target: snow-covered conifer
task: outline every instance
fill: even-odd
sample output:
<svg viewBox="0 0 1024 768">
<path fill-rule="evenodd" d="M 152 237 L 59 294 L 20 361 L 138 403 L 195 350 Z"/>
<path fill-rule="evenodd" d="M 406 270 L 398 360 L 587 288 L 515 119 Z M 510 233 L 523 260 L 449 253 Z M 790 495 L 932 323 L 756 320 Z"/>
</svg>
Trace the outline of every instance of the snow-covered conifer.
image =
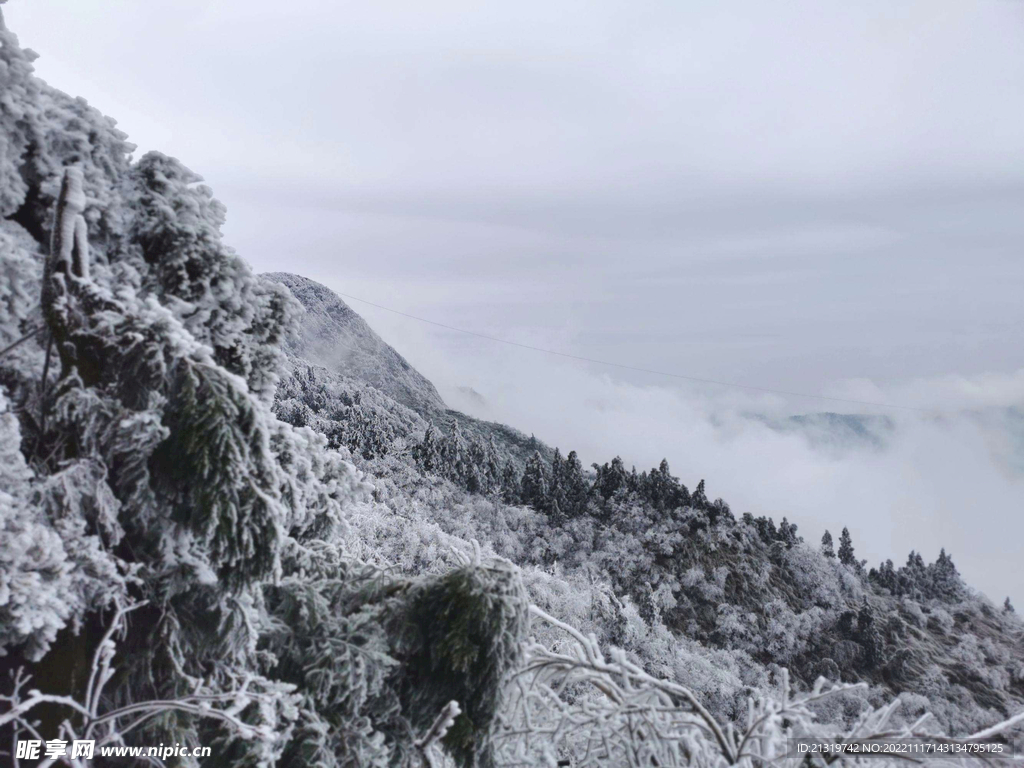
<svg viewBox="0 0 1024 768">
<path fill-rule="evenodd" d="M 521 481 L 521 503 L 528 504 L 541 512 L 545 509 L 548 498 L 548 481 L 539 451 L 535 451 L 527 462 Z"/>
<path fill-rule="evenodd" d="M 512 462 L 507 460 L 501 478 L 502 497 L 506 504 L 517 504 L 521 502 L 521 482 L 519 474 Z"/>
<path fill-rule="evenodd" d="M 845 565 L 857 567 L 858 563 L 855 554 L 851 536 L 849 532 L 848 528 L 844 527 L 840 537 L 839 547 L 837 554 L 839 561 Z"/>
<path fill-rule="evenodd" d="M 820 548 L 822 555 L 828 558 L 835 558 L 836 556 L 833 546 L 833 540 L 830 533 L 827 529 L 823 535 L 821 541 L 821 546 Z"/>
</svg>

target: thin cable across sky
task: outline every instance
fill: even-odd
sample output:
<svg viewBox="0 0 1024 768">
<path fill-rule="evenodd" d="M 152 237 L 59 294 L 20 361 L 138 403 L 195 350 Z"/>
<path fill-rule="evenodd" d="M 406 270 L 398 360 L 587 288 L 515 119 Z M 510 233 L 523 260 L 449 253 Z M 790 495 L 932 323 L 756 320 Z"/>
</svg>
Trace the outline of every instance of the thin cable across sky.
<svg viewBox="0 0 1024 768">
<path fill-rule="evenodd" d="M 921 412 L 931 412 L 924 408 L 888 403 L 875 402 L 797 392 L 709 379 L 592 358 L 544 348 L 500 338 L 453 326 L 398 310 L 358 297 L 346 293 L 338 292 L 340 296 L 401 316 L 445 329 L 512 346 L 569 359 L 622 369 L 669 377 L 690 382 L 714 385 L 785 396 L 805 398 L 846 404 Z"/>
</svg>

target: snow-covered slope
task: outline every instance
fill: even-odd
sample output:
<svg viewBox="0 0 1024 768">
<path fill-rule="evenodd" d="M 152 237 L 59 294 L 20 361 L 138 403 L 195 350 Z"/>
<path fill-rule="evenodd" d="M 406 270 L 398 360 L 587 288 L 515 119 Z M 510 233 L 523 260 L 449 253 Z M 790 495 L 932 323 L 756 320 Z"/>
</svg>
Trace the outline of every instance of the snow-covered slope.
<svg viewBox="0 0 1024 768">
<path fill-rule="evenodd" d="M 915 723 L 929 707 L 949 733 L 972 734 L 1024 709 L 1023 627 L 1008 602 L 1002 610 L 968 591 L 946 553 L 930 565 L 914 552 L 902 569 L 888 563 L 865 573 L 846 534 L 835 551 L 803 542 L 790 522 L 734 515 L 699 482 L 691 494 L 665 462 L 648 472 L 629 472 L 619 457 L 587 474 L 575 453 L 558 454 L 515 430 L 446 410 L 435 389 L 325 286 L 287 274 L 260 281 L 221 237 L 225 209 L 185 165 L 154 151 L 132 162 L 132 145 L 98 111 L 40 82 L 0 16 L 0 523 L 0 744 L 75 731 L 119 747 L 163 743 L 210 745 L 209 765 L 239 768 L 442 764 L 462 768 L 565 764 L 607 768 L 714 766 L 801 768 L 804 757 L 783 758 L 794 737 L 832 741 Z M 870 688 L 840 687 L 808 708 L 808 690 L 820 675 Z M 306 306 L 290 355 L 280 348 L 300 311 L 287 288 Z"/>
<path fill-rule="evenodd" d="M 393 399 L 425 416 L 446 411 L 447 407 L 432 383 L 419 373 L 396 351 L 379 337 L 360 316 L 330 289 L 310 279 L 289 273 L 274 272 L 262 276 L 287 286 L 305 309 L 300 325 L 300 334 L 291 351 L 298 356 L 329 369 L 363 381 L 385 393 Z"/>
<path fill-rule="evenodd" d="M 428 422 L 445 434 L 457 429 L 468 439 L 496 445 L 504 460 L 509 459 L 520 468 L 536 450 L 548 461 L 553 456 L 551 448 L 535 438 L 506 425 L 481 420 L 449 408 L 442 399 L 434 385 L 373 331 L 366 321 L 329 288 L 308 278 L 288 273 L 268 273 L 262 276 L 287 286 L 305 310 L 299 321 L 298 338 L 290 343 L 289 353 L 295 367 L 307 363 L 327 370 L 334 389 L 354 393 L 367 385 L 380 394 L 369 396 L 375 403 L 382 394 L 384 399 L 375 410 L 378 418 L 390 423 L 389 429 L 393 434 L 409 437 L 414 433 L 420 438 Z M 410 409 L 424 419 L 415 425 L 399 412 L 404 409 L 387 406 L 390 401 Z"/>
</svg>

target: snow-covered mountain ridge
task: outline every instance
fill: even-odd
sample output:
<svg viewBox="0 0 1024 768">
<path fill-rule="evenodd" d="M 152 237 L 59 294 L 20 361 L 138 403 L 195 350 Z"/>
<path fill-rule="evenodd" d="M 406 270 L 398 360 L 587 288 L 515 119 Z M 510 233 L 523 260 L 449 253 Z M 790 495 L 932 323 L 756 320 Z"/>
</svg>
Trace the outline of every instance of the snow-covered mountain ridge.
<svg viewBox="0 0 1024 768">
<path fill-rule="evenodd" d="M 433 384 L 412 367 L 400 354 L 382 340 L 358 314 L 330 289 L 310 279 L 289 273 L 275 272 L 261 276 L 287 286 L 303 307 L 298 337 L 291 350 L 305 359 L 330 369 L 342 371 L 375 387 L 398 402 L 424 414 L 444 412 L 447 408 Z"/>
<path fill-rule="evenodd" d="M 803 542 L 795 522 L 735 514 L 722 499 L 711 500 L 702 480 L 689 487 L 671 474 L 667 463 L 643 472 L 628 468 L 619 457 L 590 471 L 572 454 L 544 450 L 537 441 L 508 443 L 496 438 L 500 424 L 472 430 L 474 420 L 451 411 L 426 410 L 412 419 L 399 415 L 407 410 L 368 384 L 358 367 L 336 366 L 333 372 L 305 365 L 297 356 L 293 375 L 278 388 L 279 417 L 335 436 L 399 510 L 426 491 L 443 495 L 422 512 L 449 532 L 483 540 L 524 567 L 557 567 L 560 571 L 596 573 L 607 579 L 614 593 L 643 607 L 645 618 L 710 647 L 741 652 L 768 668 L 782 663 L 808 685 L 818 676 L 868 682 L 892 694 L 913 692 L 926 695 L 951 728 L 968 711 L 992 707 L 992 717 L 1024 704 L 1024 678 L 1011 671 L 1008 685 L 993 685 L 991 675 L 968 670 L 975 642 L 989 649 L 986 664 L 1024 672 L 1016 647 L 1022 636 L 1014 618 L 971 593 L 946 555 L 928 565 L 913 551 L 903 567 L 887 562 L 874 569 L 857 560 L 850 537 L 818 546 Z M 875 446 L 892 425 L 883 418 L 814 414 L 771 425 L 775 428 L 821 435 L 815 439 Z M 510 514 L 510 505 L 523 505 L 535 511 L 510 530 L 502 520 Z M 474 507 L 474 520 L 453 525 L 448 507 Z M 345 322 L 362 323 L 349 308 Z M 319 298 L 331 302 L 328 289 L 320 287 Z M 348 404 L 332 413 L 330 402 Z M 324 327 L 314 311 L 312 326 Z"/>
<path fill-rule="evenodd" d="M 553 451 L 509 427 L 472 420 L 435 402 L 436 391 L 342 303 L 307 281 L 261 279 L 221 237 L 225 210 L 197 175 L 175 159 L 153 151 L 139 158 L 110 118 L 42 82 L 0 16 L 0 663 L 0 748 L 3 761 L 20 740 L 92 739 L 100 745 L 184 744 L 211 748 L 202 764 L 238 768 L 370 768 L 573 766 L 625 768 L 806 766 L 806 758 L 786 753 L 792 738 L 838 741 L 875 731 L 924 738 L 930 733 L 1010 733 L 1024 704 L 1023 626 L 1011 608 L 994 606 L 965 586 L 949 557 L 866 569 L 847 534 L 820 545 L 803 541 L 792 523 L 735 513 L 693 477 L 683 484 L 666 462 L 645 471 L 630 470 L 618 456 L 588 472 L 574 452 Z M 199 768 L 200 761 L 179 755 L 174 765 Z"/>
<path fill-rule="evenodd" d="M 359 389 L 358 382 L 369 386 L 388 399 L 409 409 L 422 420 L 417 431 L 421 434 L 430 423 L 440 432 L 449 433 L 455 425 L 467 438 L 500 445 L 503 459 L 512 461 L 520 468 L 536 450 L 548 460 L 553 453 L 548 446 L 510 426 L 481 420 L 447 407 L 431 382 L 414 368 L 335 293 L 325 286 L 302 276 L 286 273 L 267 273 L 261 277 L 286 285 L 304 309 L 299 316 L 296 338 L 286 343 L 287 350 L 300 366 L 303 361 L 323 369 L 323 374 L 339 381 L 347 381 L 350 389 Z M 378 417 L 387 422 L 390 414 L 402 410 L 392 407 L 378 408 Z M 391 435 L 405 434 L 400 426 Z"/>
</svg>

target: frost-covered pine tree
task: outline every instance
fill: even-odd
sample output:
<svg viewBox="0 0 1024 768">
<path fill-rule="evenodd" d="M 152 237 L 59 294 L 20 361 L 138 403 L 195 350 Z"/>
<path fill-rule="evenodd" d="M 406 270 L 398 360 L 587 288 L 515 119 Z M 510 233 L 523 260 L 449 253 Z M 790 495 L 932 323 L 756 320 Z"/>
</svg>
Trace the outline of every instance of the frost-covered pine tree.
<svg viewBox="0 0 1024 768">
<path fill-rule="evenodd" d="M 846 565 L 856 567 L 858 564 L 855 554 L 851 536 L 849 532 L 848 528 L 844 527 L 840 537 L 840 541 L 837 555 L 840 562 Z"/>
<path fill-rule="evenodd" d="M 935 563 L 929 567 L 930 587 L 931 595 L 945 601 L 953 601 L 959 598 L 963 592 L 963 583 L 960 578 L 958 571 L 952 559 L 943 548 Z"/>
<path fill-rule="evenodd" d="M 435 430 L 433 424 L 428 424 L 423 440 L 414 448 L 414 455 L 417 462 L 423 471 L 430 473 L 434 473 L 438 470 L 441 460 L 441 451 L 438 438 Z"/>
<path fill-rule="evenodd" d="M 565 460 L 562 455 L 560 450 L 556 447 L 552 460 L 551 466 L 549 487 L 547 494 L 549 507 L 557 506 L 559 509 L 558 520 L 562 518 L 561 510 L 565 505 Z"/>
<path fill-rule="evenodd" d="M 540 511 L 545 510 L 548 499 L 548 482 L 544 468 L 544 463 L 539 451 L 535 451 L 527 461 L 521 481 L 521 502 L 527 504 Z"/>
<path fill-rule="evenodd" d="M 660 510 L 668 510 L 675 506 L 678 500 L 679 481 L 671 473 L 667 459 L 662 459 L 658 468 L 652 470 L 648 477 L 648 496 L 652 504 Z"/>
<path fill-rule="evenodd" d="M 519 504 L 521 501 L 521 483 L 520 476 L 510 458 L 506 462 L 501 479 L 501 489 L 503 501 L 508 504 Z"/>
<path fill-rule="evenodd" d="M 782 542 L 788 550 L 790 549 L 800 540 L 797 534 L 797 526 L 790 523 L 786 517 L 783 517 L 778 530 L 778 540 Z"/>
<path fill-rule="evenodd" d="M 708 498 L 705 489 L 705 482 L 702 478 L 697 485 L 691 497 L 691 504 L 694 508 L 703 509 L 707 507 L 708 503 Z"/>
<path fill-rule="evenodd" d="M 833 546 L 833 540 L 830 532 L 827 529 L 822 536 L 820 550 L 822 555 L 827 558 L 835 558 L 836 556 Z"/>
<path fill-rule="evenodd" d="M 565 504 L 562 512 L 568 516 L 577 516 L 585 510 L 589 491 L 589 486 L 583 472 L 583 467 L 577 453 L 574 449 L 568 453 L 563 469 L 563 491 L 565 499 Z"/>
<path fill-rule="evenodd" d="M 502 486 L 502 470 L 499 462 L 500 452 L 492 434 L 488 440 L 484 470 L 485 482 L 489 492 L 494 493 L 500 493 Z"/>
<path fill-rule="evenodd" d="M 447 478 L 460 485 L 464 485 L 467 479 L 468 461 L 468 446 L 457 421 L 452 419 L 450 433 L 442 444 L 441 451 L 443 472 Z"/>
</svg>

